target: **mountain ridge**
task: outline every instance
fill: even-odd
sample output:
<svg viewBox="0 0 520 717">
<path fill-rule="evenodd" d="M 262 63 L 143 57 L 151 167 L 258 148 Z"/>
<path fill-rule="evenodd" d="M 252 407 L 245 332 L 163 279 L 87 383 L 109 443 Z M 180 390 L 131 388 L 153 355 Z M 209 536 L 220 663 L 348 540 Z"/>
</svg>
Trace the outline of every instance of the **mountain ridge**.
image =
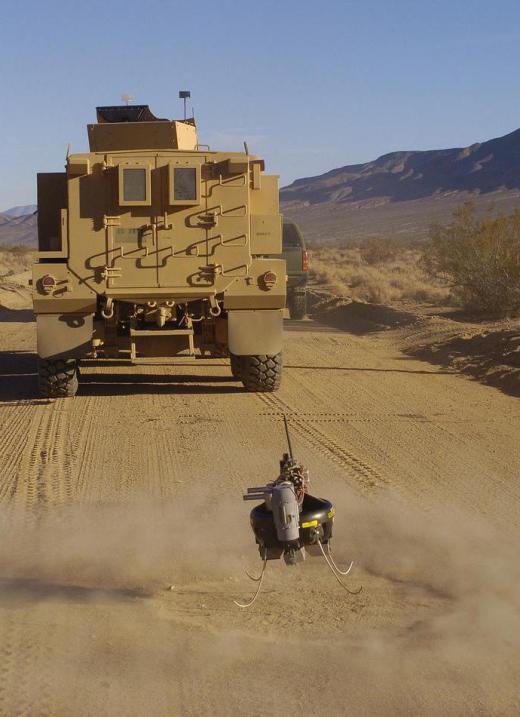
<svg viewBox="0 0 520 717">
<path fill-rule="evenodd" d="M 400 150 L 384 154 L 369 162 L 338 167 L 316 176 L 298 179 L 280 190 L 281 211 L 298 222 L 309 241 L 361 241 L 374 236 L 421 240 L 427 237 L 432 223 L 445 223 L 451 220 L 453 212 L 465 201 L 473 201 L 479 214 L 491 210 L 506 214 L 520 207 L 520 128 L 500 137 L 464 147 L 428 150 Z"/>
<path fill-rule="evenodd" d="M 9 216 L 4 213 L 0 213 L 0 247 L 4 246 L 21 246 L 29 248 L 36 248 L 37 242 L 37 217 L 35 213 L 17 216 Z"/>
<path fill-rule="evenodd" d="M 351 203 L 377 200 L 384 201 L 408 201 L 430 197 L 448 192 L 472 192 L 485 193 L 520 189 L 520 128 L 500 137 L 462 147 L 434 150 L 403 150 L 387 153 L 369 162 L 338 167 L 316 176 L 297 179 L 291 184 L 281 189 L 280 197 L 284 205 L 307 206 L 325 203 Z"/>
<path fill-rule="evenodd" d="M 1 210 L 0 215 L 4 215 L 12 218 L 16 218 L 22 216 L 31 214 L 35 212 L 38 205 L 32 204 L 30 205 L 18 205 L 2 211 Z"/>
</svg>

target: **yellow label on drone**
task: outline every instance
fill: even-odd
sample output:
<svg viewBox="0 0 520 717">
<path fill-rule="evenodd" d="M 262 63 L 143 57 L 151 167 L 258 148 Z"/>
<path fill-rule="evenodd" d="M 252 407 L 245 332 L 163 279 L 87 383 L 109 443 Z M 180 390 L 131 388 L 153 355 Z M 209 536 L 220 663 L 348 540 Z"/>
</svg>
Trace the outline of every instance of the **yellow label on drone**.
<svg viewBox="0 0 520 717">
<path fill-rule="evenodd" d="M 335 508 L 331 508 L 331 509 L 328 513 L 328 517 L 329 519 L 334 517 L 335 515 Z"/>
<path fill-rule="evenodd" d="M 314 520 L 307 522 L 303 522 L 301 525 L 302 528 L 305 528 L 314 527 L 318 525 L 318 520 Z"/>
</svg>

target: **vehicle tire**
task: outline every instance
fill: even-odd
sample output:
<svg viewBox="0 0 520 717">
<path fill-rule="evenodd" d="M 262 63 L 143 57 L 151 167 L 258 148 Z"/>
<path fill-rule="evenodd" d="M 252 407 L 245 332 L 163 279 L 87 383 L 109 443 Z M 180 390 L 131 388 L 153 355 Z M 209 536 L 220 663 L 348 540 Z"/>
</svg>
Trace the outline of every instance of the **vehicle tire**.
<svg viewBox="0 0 520 717">
<path fill-rule="evenodd" d="M 241 380 L 241 357 L 230 353 L 230 362 L 231 372 L 233 376 L 236 380 Z"/>
<path fill-rule="evenodd" d="M 301 320 L 305 318 L 307 310 L 307 300 L 306 293 L 291 293 L 288 297 L 287 303 L 289 311 L 290 318 L 296 320 Z"/>
<path fill-rule="evenodd" d="M 78 388 L 78 362 L 74 359 L 58 359 L 54 360 L 38 359 L 38 374 L 39 392 L 40 396 L 49 398 L 68 397 L 76 395 Z"/>
<path fill-rule="evenodd" d="M 244 386 L 248 391 L 255 392 L 271 392 L 276 391 L 280 387 L 282 372 L 282 352 L 275 355 L 254 355 L 241 357 L 241 380 Z"/>
</svg>

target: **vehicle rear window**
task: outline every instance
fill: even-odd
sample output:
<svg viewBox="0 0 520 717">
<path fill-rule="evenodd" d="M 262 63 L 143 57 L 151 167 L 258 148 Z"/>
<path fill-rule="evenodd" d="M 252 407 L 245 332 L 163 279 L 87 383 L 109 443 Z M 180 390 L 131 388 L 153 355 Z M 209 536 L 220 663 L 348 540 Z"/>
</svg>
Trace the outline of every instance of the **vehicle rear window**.
<svg viewBox="0 0 520 717">
<path fill-rule="evenodd" d="M 146 202 L 146 170 L 143 168 L 136 168 L 126 169 L 125 167 L 123 176 L 124 190 L 124 201 L 128 202 L 135 201 Z"/>
<path fill-rule="evenodd" d="M 174 167 L 174 200 L 188 200 L 193 201 L 197 199 L 196 176 L 196 169 L 189 167 Z"/>
<path fill-rule="evenodd" d="M 301 247 L 302 243 L 298 232 L 294 224 L 288 223 L 283 223 L 283 248 Z"/>
</svg>

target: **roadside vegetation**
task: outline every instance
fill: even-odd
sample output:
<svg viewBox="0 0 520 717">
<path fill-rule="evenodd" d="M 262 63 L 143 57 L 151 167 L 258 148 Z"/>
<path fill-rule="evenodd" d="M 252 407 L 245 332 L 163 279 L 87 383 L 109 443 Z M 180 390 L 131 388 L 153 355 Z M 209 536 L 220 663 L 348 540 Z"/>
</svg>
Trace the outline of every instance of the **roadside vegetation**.
<svg viewBox="0 0 520 717">
<path fill-rule="evenodd" d="M 346 246 L 317 244 L 311 247 L 311 267 L 316 283 L 324 289 L 340 296 L 347 296 L 355 300 L 381 304 L 402 303 L 422 303 L 437 304 L 446 303 L 450 292 L 445 281 L 429 274 L 421 263 L 422 252 L 418 244 L 374 238 L 357 245 Z"/>
<path fill-rule="evenodd" d="M 21 246 L 0 246 L 0 278 L 7 278 L 14 275 L 22 273 L 28 270 L 34 261 L 35 254 L 34 250 Z"/>
<path fill-rule="evenodd" d="M 501 317 L 515 315 L 520 311 L 520 211 L 504 216 L 492 215 L 478 216 L 473 204 L 467 203 L 455 211 L 452 222 L 431 227 L 429 240 L 418 242 L 377 238 L 350 244 L 317 244 L 311 247 L 311 266 L 316 283 L 331 293 L 361 301 L 379 304 L 409 303 L 460 306 L 473 315 Z"/>
<path fill-rule="evenodd" d="M 467 203 L 455 212 L 452 223 L 445 225 L 435 225 L 431 230 L 430 239 L 424 246 L 422 264 L 427 273 L 448 285 L 455 301 L 471 312 L 504 316 L 520 311 L 520 210 L 505 216 L 488 215 L 478 218 L 473 203 Z"/>
</svg>

